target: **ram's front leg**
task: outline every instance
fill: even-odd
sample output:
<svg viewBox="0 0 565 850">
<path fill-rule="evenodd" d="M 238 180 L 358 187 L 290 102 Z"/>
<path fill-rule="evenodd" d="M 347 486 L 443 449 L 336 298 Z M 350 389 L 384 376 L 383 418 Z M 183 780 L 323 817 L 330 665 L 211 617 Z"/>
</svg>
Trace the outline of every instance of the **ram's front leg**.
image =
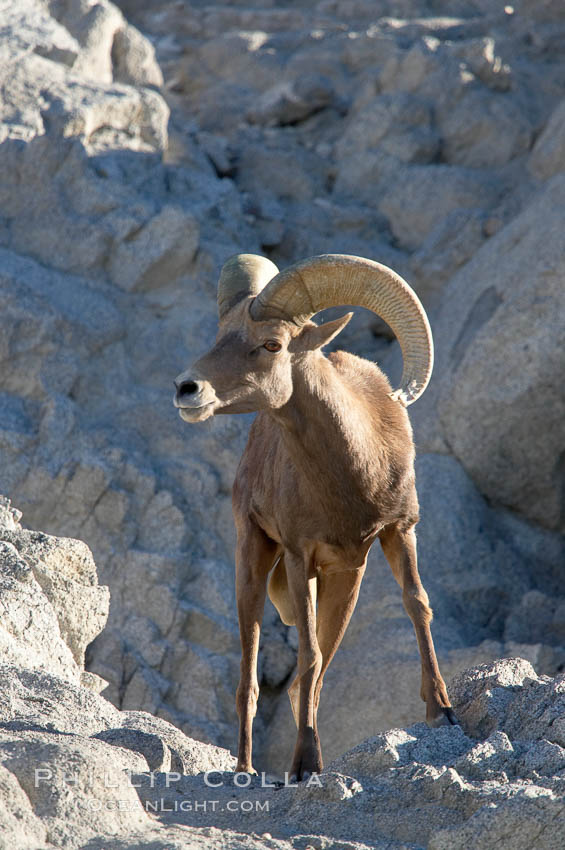
<svg viewBox="0 0 565 850">
<path fill-rule="evenodd" d="M 259 690 L 257 675 L 257 661 L 261 624 L 263 615 L 268 574 L 277 552 L 277 545 L 269 538 L 249 519 L 237 524 L 238 535 L 236 551 L 236 593 L 241 645 L 242 650 L 240 679 L 236 695 L 236 707 L 239 719 L 239 734 L 237 771 L 255 773 L 252 764 L 252 731 L 253 719 L 256 713 Z"/>
</svg>

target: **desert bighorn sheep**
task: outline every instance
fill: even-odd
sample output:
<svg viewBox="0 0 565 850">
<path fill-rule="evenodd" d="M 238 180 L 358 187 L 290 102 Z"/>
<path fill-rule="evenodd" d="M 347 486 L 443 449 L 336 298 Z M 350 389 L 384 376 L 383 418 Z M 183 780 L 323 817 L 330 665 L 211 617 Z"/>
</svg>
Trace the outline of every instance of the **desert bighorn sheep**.
<svg viewBox="0 0 565 850">
<path fill-rule="evenodd" d="M 252 771 L 252 725 L 258 699 L 257 658 L 267 583 L 269 595 L 285 624 L 298 626 L 298 673 L 288 691 L 298 731 L 290 777 L 299 781 L 322 769 L 322 759 L 316 717 L 323 677 L 343 637 L 355 606 L 370 547 L 377 537 L 403 594 L 403 602 L 415 628 L 422 664 L 421 696 L 426 701 L 426 718 L 431 725 L 456 723 L 437 661 L 430 629 L 432 612 L 418 573 L 414 527 L 418 520 L 412 433 L 405 407 L 424 393 L 433 365 L 433 344 L 427 317 L 415 293 L 394 271 L 376 262 L 348 255 L 323 255 L 297 263 L 282 273 L 266 258 L 242 253 L 228 260 L 222 269 L 218 291 L 219 328 L 215 346 L 177 379 L 175 403 L 183 420 L 194 424 L 220 413 L 260 412 L 252 425 L 233 488 L 233 509 L 237 532 L 236 589 L 242 651 L 241 676 L 235 700 L 240 723 L 237 771 Z M 400 388 L 393 393 L 386 377 L 375 364 L 341 351 L 326 357 L 321 350 L 350 320 L 352 313 L 318 326 L 309 319 L 320 310 L 345 303 L 369 308 L 390 324 L 402 347 L 404 369 Z"/>
</svg>

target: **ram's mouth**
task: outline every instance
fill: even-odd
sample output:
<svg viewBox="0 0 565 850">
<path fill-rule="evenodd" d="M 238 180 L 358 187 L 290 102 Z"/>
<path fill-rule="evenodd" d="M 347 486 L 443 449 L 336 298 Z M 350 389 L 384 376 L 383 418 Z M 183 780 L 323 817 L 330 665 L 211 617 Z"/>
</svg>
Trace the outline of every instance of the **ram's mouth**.
<svg viewBox="0 0 565 850">
<path fill-rule="evenodd" d="M 215 402 L 211 402 L 195 407 L 188 407 L 177 405 L 179 414 L 181 418 L 184 422 L 193 423 L 203 421 L 213 415 L 213 411 L 215 406 Z"/>
<path fill-rule="evenodd" d="M 173 398 L 173 403 L 183 421 L 190 423 L 199 422 L 208 418 L 212 415 L 218 403 L 218 400 L 213 392 L 189 394 L 182 394 L 177 392 Z"/>
</svg>

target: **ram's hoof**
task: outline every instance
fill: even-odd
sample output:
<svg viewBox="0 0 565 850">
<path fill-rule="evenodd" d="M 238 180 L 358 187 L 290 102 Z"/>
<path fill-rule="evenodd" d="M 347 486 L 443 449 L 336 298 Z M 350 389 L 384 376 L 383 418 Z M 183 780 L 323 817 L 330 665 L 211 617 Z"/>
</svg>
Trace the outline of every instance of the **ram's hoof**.
<svg viewBox="0 0 565 850">
<path fill-rule="evenodd" d="M 451 707 L 442 707 L 440 710 L 440 714 L 433 718 L 427 720 L 427 724 L 432 728 L 438 728 L 444 726 L 460 726 L 459 722 Z"/>
<path fill-rule="evenodd" d="M 251 775 L 256 776 L 258 775 L 257 771 L 251 766 L 238 765 L 236 768 L 235 773 L 243 773 Z"/>
</svg>

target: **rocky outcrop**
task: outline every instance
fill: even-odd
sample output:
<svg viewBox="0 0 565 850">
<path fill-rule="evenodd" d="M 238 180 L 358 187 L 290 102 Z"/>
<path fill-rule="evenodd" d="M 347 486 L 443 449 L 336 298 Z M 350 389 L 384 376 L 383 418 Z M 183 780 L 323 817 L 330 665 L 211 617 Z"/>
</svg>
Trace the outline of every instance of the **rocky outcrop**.
<svg viewBox="0 0 565 850">
<path fill-rule="evenodd" d="M 290 839 L 294 847 L 324 845 L 334 840 L 348 847 L 445 848 L 492 847 L 494 841 L 502 847 L 557 848 L 565 837 L 565 809 L 562 773 L 565 758 L 560 727 L 554 729 L 555 719 L 563 710 L 563 678 L 538 677 L 529 663 L 518 658 L 474 668 L 461 674 L 451 685 L 457 709 L 462 715 L 462 726 L 430 730 L 423 723 L 403 729 L 393 729 L 363 742 L 330 764 L 315 783 L 273 790 L 257 781 L 245 789 L 245 796 L 253 805 L 246 820 L 246 829 L 262 836 L 266 847 L 278 839 Z M 230 825 L 225 803 L 236 795 L 228 774 L 213 774 L 219 811 L 198 816 L 191 812 L 170 811 L 164 818 L 170 823 Z M 179 781 L 176 791 L 165 796 L 171 805 L 178 796 L 198 794 L 198 776 Z M 536 705 L 536 722 L 522 725 L 515 719 L 528 717 L 522 709 Z M 150 801 L 152 792 L 146 783 L 139 796 Z"/>
<path fill-rule="evenodd" d="M 560 378 L 565 332 L 559 318 L 565 310 L 565 293 L 562 285 L 565 248 L 561 224 L 565 200 L 565 177 L 556 175 L 523 213 L 483 247 L 447 287 L 446 306 L 438 319 L 439 338 L 445 367 L 439 412 L 447 443 L 486 496 L 499 501 L 546 527 L 565 531 L 562 442 L 565 407 L 565 392 Z"/>
<path fill-rule="evenodd" d="M 502 842 L 511 830 L 515 848 L 555 848 L 565 840 L 565 810 L 562 773 L 565 766 L 565 678 L 538 677 L 530 663 L 515 657 L 459 673 L 449 687 L 462 726 L 430 730 L 423 724 L 393 729 L 366 740 L 338 757 L 313 781 L 293 787 L 265 775 L 234 774 L 235 760 L 228 751 L 189 738 L 168 722 L 141 711 L 120 711 L 97 692 L 103 683 L 83 669 L 81 642 L 94 636 L 105 625 L 108 589 L 98 586 L 92 555 L 84 544 L 22 529 L 18 512 L 4 499 L 0 505 L 0 580 L 2 584 L 2 660 L 0 674 L 0 846 L 13 850 L 121 846 L 164 848 L 191 846 L 294 848 L 339 842 L 349 847 L 447 848 L 488 847 L 494 836 Z"/>
<path fill-rule="evenodd" d="M 74 684 L 96 684 L 97 677 L 84 671 L 85 648 L 103 628 L 108 616 L 109 598 L 108 587 L 98 587 L 96 569 L 89 548 L 79 540 L 60 540 L 41 533 L 22 529 L 19 523 L 22 514 L 10 506 L 3 496 L 0 505 L 0 551 L 2 559 L 2 616 L 0 622 L 0 637 L 3 659 L 67 679 Z"/>
<path fill-rule="evenodd" d="M 190 739 L 171 724 L 140 711 L 121 712 L 98 693 L 107 683 L 94 674 L 84 671 L 84 647 L 102 630 L 108 614 L 109 588 L 98 586 L 95 566 L 89 548 L 79 540 L 57 538 L 21 528 L 20 515 L 3 496 L 0 502 L 0 582 L 2 590 L 0 689 L 0 847 L 15 848 L 79 847 L 91 840 L 120 834 L 125 838 L 131 830 L 152 830 L 150 817 L 143 811 L 129 774 L 155 771 L 186 774 L 233 769 L 235 761 L 226 751 Z"/>
<path fill-rule="evenodd" d="M 29 1 L 8 13 L 2 32 L 2 120 L 0 131 L 0 195 L 2 203 L 0 294 L 1 353 L 0 406 L 3 485 L 24 509 L 30 526 L 86 539 L 95 551 L 105 581 L 113 587 L 110 619 L 94 667 L 111 681 L 111 695 L 119 706 L 156 710 L 209 740 L 227 741 L 234 715 L 232 685 L 237 667 L 238 641 L 232 606 L 229 503 L 226 497 L 246 423 L 227 422 L 217 430 L 192 434 L 200 445 L 191 449 L 170 405 L 169 383 L 185 360 L 203 347 L 216 319 L 213 298 L 202 300 L 199 281 L 215 274 L 217 263 L 244 243 L 261 250 L 247 223 L 232 181 L 219 179 L 205 153 L 194 144 L 192 164 L 164 165 L 169 110 L 161 95 L 148 86 L 159 82 L 151 45 L 110 3 Z M 213 575 L 208 590 L 191 592 L 195 579 L 210 570 Z M 130 64 L 138 68 L 138 79 L 125 78 Z M 192 689 L 196 666 L 200 685 Z M 224 680 L 225 692 L 212 684 Z"/>
</svg>

